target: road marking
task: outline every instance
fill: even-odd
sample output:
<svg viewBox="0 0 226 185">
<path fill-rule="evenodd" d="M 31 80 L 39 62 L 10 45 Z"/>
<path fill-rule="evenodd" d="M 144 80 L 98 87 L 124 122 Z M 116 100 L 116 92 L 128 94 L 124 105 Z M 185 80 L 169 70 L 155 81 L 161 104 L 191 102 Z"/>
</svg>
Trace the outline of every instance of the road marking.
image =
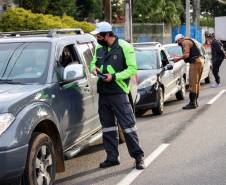
<svg viewBox="0 0 226 185">
<path fill-rule="evenodd" d="M 171 144 L 164 143 L 162 144 L 152 153 L 144 160 L 146 167 L 147 168 L 161 153 Z M 135 169 L 133 170 L 116 185 L 129 185 L 145 170 L 137 170 Z"/>
<path fill-rule="evenodd" d="M 221 97 L 226 91 L 226 90 L 223 90 L 221 91 L 206 104 L 210 105 L 213 104 L 219 97 L 220 99 L 220 95 Z"/>
</svg>

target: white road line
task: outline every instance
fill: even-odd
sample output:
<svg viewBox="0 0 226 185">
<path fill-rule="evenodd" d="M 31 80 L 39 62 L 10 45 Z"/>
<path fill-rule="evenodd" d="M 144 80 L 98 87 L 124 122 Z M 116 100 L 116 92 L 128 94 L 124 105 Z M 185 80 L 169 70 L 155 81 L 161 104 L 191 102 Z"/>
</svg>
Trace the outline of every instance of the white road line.
<svg viewBox="0 0 226 185">
<path fill-rule="evenodd" d="M 147 167 L 162 153 L 170 144 L 164 143 L 162 144 L 152 153 L 144 160 L 145 164 L 146 168 Z M 133 170 L 116 185 L 129 185 L 145 170 L 137 170 L 135 169 Z"/>
<path fill-rule="evenodd" d="M 219 97 L 220 99 L 220 95 L 221 97 L 226 91 L 226 90 L 223 90 L 221 91 L 206 104 L 210 105 L 213 104 Z"/>
</svg>

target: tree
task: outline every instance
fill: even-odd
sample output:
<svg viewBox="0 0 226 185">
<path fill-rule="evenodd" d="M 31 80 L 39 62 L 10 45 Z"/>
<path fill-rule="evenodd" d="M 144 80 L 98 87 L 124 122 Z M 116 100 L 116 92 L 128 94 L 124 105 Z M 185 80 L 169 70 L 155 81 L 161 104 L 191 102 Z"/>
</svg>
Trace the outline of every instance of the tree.
<svg viewBox="0 0 226 185">
<path fill-rule="evenodd" d="M 30 10 L 34 13 L 49 13 L 55 15 L 61 16 L 65 14 L 76 17 L 74 16 L 76 15 L 76 11 L 75 0 L 14 0 L 15 4 L 16 3 L 21 7 L 25 9 Z"/>
<path fill-rule="evenodd" d="M 125 6 L 123 1 L 117 0 L 113 0 L 111 1 L 112 5 L 112 10 L 113 22 L 117 22 L 116 23 L 120 22 L 124 22 L 124 6 Z"/>
<path fill-rule="evenodd" d="M 200 0 L 194 0 L 192 1 L 193 13 L 192 17 L 193 19 L 193 23 L 198 26 L 199 26 L 200 22 Z"/>
<path fill-rule="evenodd" d="M 26 9 L 30 9 L 32 12 L 37 13 L 45 13 L 47 8 L 50 1 L 51 0 L 41 0 L 43 1 L 37 0 L 15 0 L 14 2 L 18 4 L 19 6 L 24 8 Z"/>
<path fill-rule="evenodd" d="M 133 3 L 133 16 L 134 22 L 152 22 L 157 23 L 162 22 L 174 24 L 180 24 L 180 15 L 182 14 L 183 10 L 183 5 L 181 1 L 182 0 L 174 0 L 176 1 L 170 0 L 151 0 L 153 1 L 147 0 L 134 0 Z"/>
<path fill-rule="evenodd" d="M 226 5 L 221 3 L 216 0 L 201 0 L 201 11 L 204 15 L 206 13 L 214 17 L 217 16 L 226 16 Z"/>
<path fill-rule="evenodd" d="M 49 4 L 48 4 L 46 12 L 49 14 L 51 14 L 59 16 L 66 15 L 64 14 L 71 16 L 76 17 L 77 13 L 77 9 L 75 3 L 75 1 L 73 0 L 49 0 Z"/>
<path fill-rule="evenodd" d="M 92 22 L 96 19 L 101 19 L 103 18 L 102 5 L 102 0 L 76 0 L 76 4 L 78 12 L 77 11 L 77 16 L 78 20 L 83 20 L 92 21 Z"/>
</svg>

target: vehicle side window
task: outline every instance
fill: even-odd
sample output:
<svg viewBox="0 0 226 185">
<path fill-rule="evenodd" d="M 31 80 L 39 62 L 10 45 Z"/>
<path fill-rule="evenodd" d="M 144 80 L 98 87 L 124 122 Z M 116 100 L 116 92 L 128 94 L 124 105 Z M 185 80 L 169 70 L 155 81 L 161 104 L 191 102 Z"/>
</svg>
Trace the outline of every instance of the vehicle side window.
<svg viewBox="0 0 226 185">
<path fill-rule="evenodd" d="M 63 79 L 63 75 L 65 67 L 69 66 L 67 65 L 76 64 L 81 64 L 80 60 L 79 59 L 77 54 L 74 49 L 74 45 L 72 43 L 71 45 L 67 45 L 62 49 L 60 50 L 63 52 L 61 52 L 58 60 L 56 72 L 58 81 L 61 81 Z M 87 78 L 85 72 L 84 74 L 84 78 Z"/>
<path fill-rule="evenodd" d="M 94 47 L 91 43 L 80 43 L 82 44 L 78 44 L 78 48 L 80 55 L 82 55 L 87 65 L 88 66 L 89 66 L 91 62 L 93 57 Z"/>
<path fill-rule="evenodd" d="M 95 51 L 95 46 L 93 42 L 92 43 L 88 43 L 89 48 L 92 52 L 93 56 Z"/>
<path fill-rule="evenodd" d="M 167 56 L 163 50 L 162 50 L 160 54 L 161 58 L 162 67 L 167 66 L 165 65 L 169 64 L 169 62 Z"/>
<path fill-rule="evenodd" d="M 62 66 L 65 68 L 68 65 L 72 64 L 79 63 L 79 61 L 76 55 L 75 54 L 73 47 L 73 45 L 69 45 L 64 47 L 61 55 L 60 64 Z"/>
</svg>

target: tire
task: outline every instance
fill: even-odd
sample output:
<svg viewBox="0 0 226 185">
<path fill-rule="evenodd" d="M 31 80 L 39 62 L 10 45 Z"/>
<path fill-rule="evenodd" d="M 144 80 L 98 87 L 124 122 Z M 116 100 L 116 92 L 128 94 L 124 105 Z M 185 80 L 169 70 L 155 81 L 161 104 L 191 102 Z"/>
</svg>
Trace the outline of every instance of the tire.
<svg viewBox="0 0 226 185">
<path fill-rule="evenodd" d="M 22 178 L 22 185 L 53 185 L 55 180 L 56 168 L 56 164 L 54 147 L 52 142 L 49 136 L 45 134 L 36 132 L 32 136 L 31 141 L 29 145 L 28 153 L 27 157 L 26 166 L 24 174 Z"/>
<path fill-rule="evenodd" d="M 143 114 L 148 110 L 144 109 L 139 109 L 135 111 L 136 116 L 139 117 L 143 116 Z"/>
<path fill-rule="evenodd" d="M 158 100 L 157 107 L 156 108 L 152 108 L 152 111 L 154 115 L 161 115 L 163 113 L 164 109 L 164 97 L 162 88 L 159 88 L 158 93 Z"/>
<path fill-rule="evenodd" d="M 176 94 L 175 93 L 177 100 L 184 100 L 186 91 L 186 86 L 184 77 L 183 79 L 182 77 L 180 83 L 181 87 L 181 91 L 180 89 Z"/>
</svg>

